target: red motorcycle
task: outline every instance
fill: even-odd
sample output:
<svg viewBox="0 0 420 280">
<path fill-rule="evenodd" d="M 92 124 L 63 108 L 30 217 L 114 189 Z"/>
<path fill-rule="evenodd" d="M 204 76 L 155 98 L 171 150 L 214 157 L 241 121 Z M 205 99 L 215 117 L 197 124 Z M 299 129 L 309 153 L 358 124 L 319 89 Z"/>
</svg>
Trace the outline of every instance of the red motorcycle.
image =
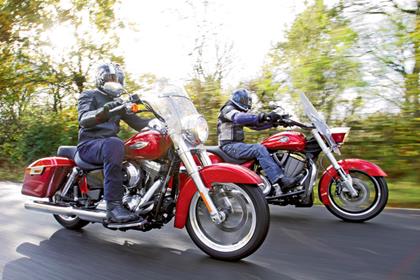
<svg viewBox="0 0 420 280">
<path fill-rule="evenodd" d="M 119 224 L 107 223 L 106 218 L 105 204 L 103 200 L 103 173 L 102 166 L 93 165 L 82 160 L 76 151 L 76 147 L 68 146 L 59 147 L 57 156 L 39 159 L 26 168 L 22 194 L 46 199 L 25 203 L 25 208 L 53 214 L 56 220 L 64 227 L 70 229 L 79 229 L 91 223 L 102 223 L 106 228 L 125 231 L 129 229 L 143 231 L 160 228 L 174 217 L 174 226 L 181 229 L 185 226 L 194 243 L 208 255 L 223 260 L 236 260 L 246 257 L 258 249 L 265 239 L 269 226 L 269 212 L 267 204 L 258 187 L 262 182 L 261 178 L 250 170 L 241 166 L 223 163 L 212 164 L 203 146 L 208 136 L 208 126 L 204 118 L 198 114 L 195 107 L 183 88 L 164 84 L 156 92 L 144 94 L 141 98 L 137 95 L 131 95 L 130 100 L 111 111 L 126 110 L 133 112 L 151 112 L 158 118 L 151 121 L 148 128 L 128 139 L 125 143 L 125 160 L 123 164 L 124 184 L 125 193 L 123 199 L 124 205 L 131 211 L 144 218 L 142 222 Z M 196 164 L 194 157 L 199 158 L 201 167 Z M 146 109 L 138 110 L 140 102 Z M 180 175 L 180 169 L 185 170 Z"/>
<path fill-rule="evenodd" d="M 306 136 L 302 132 L 288 131 L 280 132 L 265 139 L 261 142 L 269 151 L 272 157 L 284 170 L 286 175 L 294 177 L 299 174 L 305 174 L 298 186 L 289 192 L 283 193 L 278 185 L 271 185 L 257 161 L 253 160 L 237 160 L 230 157 L 218 147 L 206 147 L 210 157 L 214 163 L 227 162 L 239 164 L 256 172 L 265 183 L 261 188 L 268 202 L 275 205 L 294 205 L 298 207 L 312 207 L 314 199 L 313 189 L 317 176 L 317 160 L 322 152 L 328 159 L 333 164 L 326 168 L 319 180 L 318 193 L 321 201 L 331 213 L 345 221 L 354 222 L 362 222 L 374 218 L 384 209 L 388 198 L 388 188 L 384 177 L 388 175 L 376 165 L 370 162 L 359 159 L 345 159 L 337 161 L 333 153 L 341 154 L 339 148 L 344 142 L 350 128 L 334 128 L 330 129 L 305 95 L 301 93 L 301 101 L 306 115 L 311 121 L 310 125 L 300 123 L 282 115 L 284 109 L 271 103 L 273 110 L 283 117 L 276 125 L 295 126 L 311 132 Z M 319 163 L 322 167 L 322 159 Z"/>
</svg>

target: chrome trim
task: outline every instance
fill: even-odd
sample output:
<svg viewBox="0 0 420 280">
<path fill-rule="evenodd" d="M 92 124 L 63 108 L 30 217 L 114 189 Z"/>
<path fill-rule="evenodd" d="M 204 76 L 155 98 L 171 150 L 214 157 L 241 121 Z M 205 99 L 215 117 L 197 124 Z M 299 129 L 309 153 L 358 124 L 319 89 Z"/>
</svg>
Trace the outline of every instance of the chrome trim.
<svg viewBox="0 0 420 280">
<path fill-rule="evenodd" d="M 135 209 L 135 212 L 139 211 L 140 208 L 145 205 L 146 202 L 148 202 L 161 185 L 162 181 L 160 178 L 159 180 L 155 181 L 152 186 L 148 189 L 144 196 L 143 196 L 138 204 Z"/>
<path fill-rule="evenodd" d="M 317 172 L 317 168 L 315 163 L 310 159 L 309 158 L 309 163 L 311 166 L 311 173 L 310 180 L 308 185 L 308 189 L 307 189 L 305 197 L 310 197 L 313 191 L 313 190 L 315 183 Z M 307 177 L 308 176 L 305 176 L 305 181 Z M 309 175 L 309 172 L 307 172 L 307 175 Z M 303 180 L 302 182 L 304 182 Z"/>
<path fill-rule="evenodd" d="M 265 176 L 260 174 L 261 175 L 259 175 L 263 182 L 259 184 L 258 185 L 258 186 L 262 191 L 265 197 L 266 196 L 271 192 L 272 186 L 270 182 Z"/>
<path fill-rule="evenodd" d="M 28 174 L 33 175 L 41 175 L 43 172 L 45 168 L 45 166 L 34 166 L 36 167 L 31 167 L 30 169 L 30 173 Z"/>
<path fill-rule="evenodd" d="M 199 173 L 199 169 L 195 162 L 190 150 L 186 145 L 184 141 L 180 141 L 174 142 L 178 147 L 177 151 L 180 158 L 184 164 L 186 169 L 193 180 L 199 192 L 203 199 L 207 202 L 206 205 L 209 212 L 211 218 L 214 222 L 218 224 L 222 222 L 222 218 L 219 212 L 215 206 L 209 194 L 208 195 L 209 190 L 204 184 L 201 178 Z"/>
<path fill-rule="evenodd" d="M 136 166 L 135 166 L 131 163 L 126 161 L 126 162 L 123 163 L 123 168 L 126 168 L 129 178 L 128 187 L 131 188 L 137 186 L 140 180 L 140 172 Z"/>
<path fill-rule="evenodd" d="M 73 167 L 72 171 L 65 185 L 61 194 L 62 197 L 66 196 L 66 195 L 70 188 L 73 184 L 76 176 L 77 176 L 79 172 L 79 168 L 77 167 Z"/>
<path fill-rule="evenodd" d="M 207 166 L 212 165 L 211 159 L 210 158 L 206 150 L 204 149 L 200 149 L 199 152 L 199 156 L 201 163 L 202 161 L 203 166 Z"/>
<path fill-rule="evenodd" d="M 137 141 L 137 142 L 129 146 L 130 149 L 134 150 L 138 149 L 142 149 L 149 145 L 149 142 L 143 141 Z"/>
<path fill-rule="evenodd" d="M 139 222 L 119 224 L 107 224 L 106 226 L 107 228 L 116 229 L 128 228 L 135 227 L 141 227 L 147 223 L 147 220 L 142 220 L 144 221 Z"/>
<path fill-rule="evenodd" d="M 23 204 L 26 209 L 53 214 L 59 215 L 72 216 L 77 216 L 81 219 L 91 222 L 103 222 L 106 218 L 106 212 L 98 210 L 85 210 L 77 209 L 73 207 L 69 206 L 58 206 L 52 205 L 44 201 L 39 202 L 35 201 L 30 201 Z"/>
<path fill-rule="evenodd" d="M 357 192 L 354 188 L 352 182 L 351 176 L 345 173 L 341 166 L 338 163 L 330 149 L 329 149 L 320 135 L 317 129 L 313 129 L 311 132 L 317 141 L 322 150 L 326 155 L 341 178 L 342 179 L 345 186 L 353 197 L 357 197 Z"/>
</svg>

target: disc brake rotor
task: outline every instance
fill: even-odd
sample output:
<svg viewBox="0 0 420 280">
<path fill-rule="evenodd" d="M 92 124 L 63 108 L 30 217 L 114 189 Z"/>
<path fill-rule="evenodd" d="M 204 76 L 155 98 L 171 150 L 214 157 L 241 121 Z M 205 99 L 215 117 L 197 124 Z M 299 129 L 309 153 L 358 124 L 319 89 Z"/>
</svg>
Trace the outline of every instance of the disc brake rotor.
<svg viewBox="0 0 420 280">
<path fill-rule="evenodd" d="M 357 192 L 359 194 L 355 197 L 352 197 L 349 192 L 346 191 L 342 191 L 339 195 L 340 200 L 345 204 L 350 204 L 354 206 L 359 206 L 361 205 L 368 200 L 369 200 L 370 195 L 370 191 L 368 186 L 364 184 L 364 182 L 358 178 L 353 178 L 353 186 Z"/>
<path fill-rule="evenodd" d="M 216 225 L 218 228 L 228 232 L 233 232 L 241 229 L 246 222 L 248 218 L 246 214 L 247 212 L 246 206 L 246 202 L 241 195 L 233 190 L 226 190 L 222 189 L 222 191 L 219 191 L 213 196 L 214 202 L 219 211 L 222 211 L 226 216 L 225 220 L 221 223 Z"/>
</svg>

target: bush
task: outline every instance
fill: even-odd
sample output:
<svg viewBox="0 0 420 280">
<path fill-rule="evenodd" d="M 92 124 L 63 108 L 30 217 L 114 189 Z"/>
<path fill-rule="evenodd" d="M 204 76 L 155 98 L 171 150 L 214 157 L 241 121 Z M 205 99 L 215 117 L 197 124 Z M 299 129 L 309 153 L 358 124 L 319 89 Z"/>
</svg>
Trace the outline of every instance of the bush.
<svg viewBox="0 0 420 280">
<path fill-rule="evenodd" d="M 76 145 L 78 132 L 77 113 L 74 109 L 69 109 L 58 113 L 35 111 L 31 116 L 27 115 L 22 117 L 19 124 L 19 131 L 15 133 L 14 137 L 1 145 L 1 152 L 0 156 L 5 160 L 10 162 L 14 165 L 18 165 L 27 164 L 39 158 L 48 156 L 55 155 L 59 145 Z"/>
</svg>

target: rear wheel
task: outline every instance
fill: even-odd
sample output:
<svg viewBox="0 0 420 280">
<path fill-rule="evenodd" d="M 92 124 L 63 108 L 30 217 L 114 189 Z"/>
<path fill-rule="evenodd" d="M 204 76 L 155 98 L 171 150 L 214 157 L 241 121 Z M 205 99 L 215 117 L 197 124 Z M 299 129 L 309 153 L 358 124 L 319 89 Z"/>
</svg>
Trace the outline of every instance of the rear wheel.
<svg viewBox="0 0 420 280">
<path fill-rule="evenodd" d="M 59 223 L 64 227 L 71 230 L 77 230 L 82 228 L 89 224 L 91 222 L 80 219 L 78 216 L 53 215 L 54 217 L 57 221 Z"/>
<path fill-rule="evenodd" d="M 331 213 L 345 221 L 354 222 L 362 222 L 373 218 L 379 214 L 385 207 L 388 199 L 388 189 L 386 181 L 383 177 L 373 177 L 359 170 L 349 171 L 353 181 L 353 187 L 357 190 L 358 194 L 356 197 L 352 197 L 349 193 L 344 190 L 340 190 L 335 183 L 331 182 L 329 187 L 328 194 L 331 204 L 325 206 Z"/>
<path fill-rule="evenodd" d="M 90 223 L 91 222 L 87 221 L 81 219 L 77 216 L 73 215 L 69 216 L 65 215 L 61 215 L 53 214 L 54 217 L 56 221 L 64 227 L 71 230 L 78 230 L 84 227 Z M 49 200 L 51 201 L 49 202 L 55 202 L 55 199 L 53 198 Z"/>
<path fill-rule="evenodd" d="M 261 191 L 255 186 L 238 185 L 229 183 L 230 184 L 216 184 L 209 193 L 217 209 L 224 213 L 225 218 L 222 223 L 217 224 L 212 221 L 203 201 L 197 191 L 192 200 L 189 209 L 189 215 L 186 227 L 189 234 L 193 241 L 199 248 L 212 257 L 223 260 L 234 261 L 247 257 L 258 249 L 264 241 L 268 231 L 269 225 L 269 210 L 265 199 Z"/>
</svg>

